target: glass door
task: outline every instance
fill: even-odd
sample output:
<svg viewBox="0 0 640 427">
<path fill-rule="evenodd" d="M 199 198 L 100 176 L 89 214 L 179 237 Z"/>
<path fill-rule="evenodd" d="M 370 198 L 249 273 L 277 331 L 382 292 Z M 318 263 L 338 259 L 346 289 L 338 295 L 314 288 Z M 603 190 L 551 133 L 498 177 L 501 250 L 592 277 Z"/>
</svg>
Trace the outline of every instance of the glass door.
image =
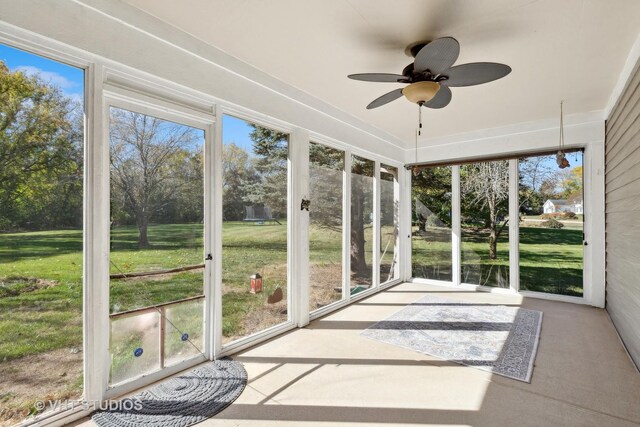
<svg viewBox="0 0 640 427">
<path fill-rule="evenodd" d="M 583 185 L 583 154 L 581 150 L 565 154 L 570 163 L 569 167 L 562 169 L 558 167 L 555 154 L 522 158 L 518 161 L 520 222 L 519 233 L 520 290 L 540 292 L 581 297 L 583 293 L 583 256 L 584 208 Z"/>
<path fill-rule="evenodd" d="M 412 220 L 412 277 L 443 281 L 453 281 L 452 253 L 452 222 L 453 218 L 452 207 L 452 166 L 447 166 L 421 168 L 413 177 L 411 189 L 413 205 Z"/>
<path fill-rule="evenodd" d="M 204 198 L 205 163 L 204 159 L 205 130 L 138 112 L 112 106 L 109 111 L 110 183 L 111 227 L 110 238 L 110 335 L 109 341 L 110 365 L 109 385 L 115 385 L 205 355 L 204 306 L 205 256 L 203 247 L 206 216 Z"/>
</svg>

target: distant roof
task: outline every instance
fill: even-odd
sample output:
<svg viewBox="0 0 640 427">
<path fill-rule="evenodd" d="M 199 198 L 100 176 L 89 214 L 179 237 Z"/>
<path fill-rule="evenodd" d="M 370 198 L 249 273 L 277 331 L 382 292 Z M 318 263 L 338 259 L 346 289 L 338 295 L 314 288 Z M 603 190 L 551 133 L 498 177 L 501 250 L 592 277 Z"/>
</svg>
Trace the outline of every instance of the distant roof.
<svg viewBox="0 0 640 427">
<path fill-rule="evenodd" d="M 550 202 L 555 205 L 565 205 L 570 204 L 568 200 L 564 199 L 549 199 L 546 201 Z"/>
</svg>

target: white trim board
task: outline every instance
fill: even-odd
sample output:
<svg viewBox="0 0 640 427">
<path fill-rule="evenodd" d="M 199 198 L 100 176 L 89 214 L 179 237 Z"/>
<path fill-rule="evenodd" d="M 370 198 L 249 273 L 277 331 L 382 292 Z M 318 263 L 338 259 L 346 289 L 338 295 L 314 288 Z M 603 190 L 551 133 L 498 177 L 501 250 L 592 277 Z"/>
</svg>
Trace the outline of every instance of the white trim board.
<svg viewBox="0 0 640 427">
<path fill-rule="evenodd" d="M 639 33 L 628 55 L 624 66 L 620 74 L 617 82 L 612 92 L 608 102 L 603 112 L 603 117 L 605 120 L 609 118 L 616 105 L 623 93 L 630 79 L 632 78 L 634 69 L 640 61 L 640 33 Z"/>
<path fill-rule="evenodd" d="M 557 149 L 559 140 L 559 114 L 558 118 L 517 124 L 504 127 L 486 129 L 434 139 L 423 138 L 419 142 L 417 162 L 462 161 L 494 155 L 518 154 L 548 149 L 552 150 Z M 581 147 L 591 143 L 604 141 L 604 121 L 601 112 L 584 113 L 565 116 L 564 121 L 565 140 L 567 148 Z M 405 150 L 405 163 L 416 163 L 415 148 Z"/>
</svg>

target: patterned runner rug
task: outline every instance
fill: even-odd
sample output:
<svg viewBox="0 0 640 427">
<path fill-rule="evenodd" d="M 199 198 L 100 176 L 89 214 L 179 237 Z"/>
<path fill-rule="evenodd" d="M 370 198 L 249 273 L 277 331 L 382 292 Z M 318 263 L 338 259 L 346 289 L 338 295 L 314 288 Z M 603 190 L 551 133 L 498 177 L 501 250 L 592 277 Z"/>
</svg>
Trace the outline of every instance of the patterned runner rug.
<svg viewBox="0 0 640 427">
<path fill-rule="evenodd" d="M 234 401 L 243 391 L 247 382 L 247 374 L 242 364 L 228 359 L 222 359 L 196 367 L 187 373 L 169 379 L 147 390 L 118 402 L 117 408 L 95 413 L 92 418 L 95 423 L 103 427 L 117 426 L 186 427 L 200 422 L 220 412 Z"/>
<path fill-rule="evenodd" d="M 426 296 L 404 308 L 383 321 L 378 322 L 362 332 L 365 337 L 402 347 L 526 382 L 530 382 L 539 339 L 543 312 L 499 305 L 468 303 L 430 296 Z"/>
</svg>

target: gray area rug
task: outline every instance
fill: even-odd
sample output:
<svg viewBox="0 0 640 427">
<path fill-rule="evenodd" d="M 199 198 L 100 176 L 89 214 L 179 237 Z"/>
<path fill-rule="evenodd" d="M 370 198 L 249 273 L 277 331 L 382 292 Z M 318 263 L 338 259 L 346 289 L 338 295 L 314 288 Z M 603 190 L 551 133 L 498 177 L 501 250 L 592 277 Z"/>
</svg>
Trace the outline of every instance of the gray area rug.
<svg viewBox="0 0 640 427">
<path fill-rule="evenodd" d="M 201 365 L 185 374 L 169 379 L 145 391 L 118 402 L 117 408 L 95 413 L 92 417 L 93 421 L 100 426 L 125 426 L 186 427 L 200 422 L 220 412 L 234 401 L 243 391 L 247 382 L 247 374 L 241 363 L 227 359 L 223 359 Z"/>
<path fill-rule="evenodd" d="M 468 303 L 430 296 L 426 296 L 402 309 L 383 321 L 378 322 L 361 333 L 366 337 L 402 347 L 526 382 L 530 382 L 539 339 L 543 312 L 499 305 Z"/>
</svg>

